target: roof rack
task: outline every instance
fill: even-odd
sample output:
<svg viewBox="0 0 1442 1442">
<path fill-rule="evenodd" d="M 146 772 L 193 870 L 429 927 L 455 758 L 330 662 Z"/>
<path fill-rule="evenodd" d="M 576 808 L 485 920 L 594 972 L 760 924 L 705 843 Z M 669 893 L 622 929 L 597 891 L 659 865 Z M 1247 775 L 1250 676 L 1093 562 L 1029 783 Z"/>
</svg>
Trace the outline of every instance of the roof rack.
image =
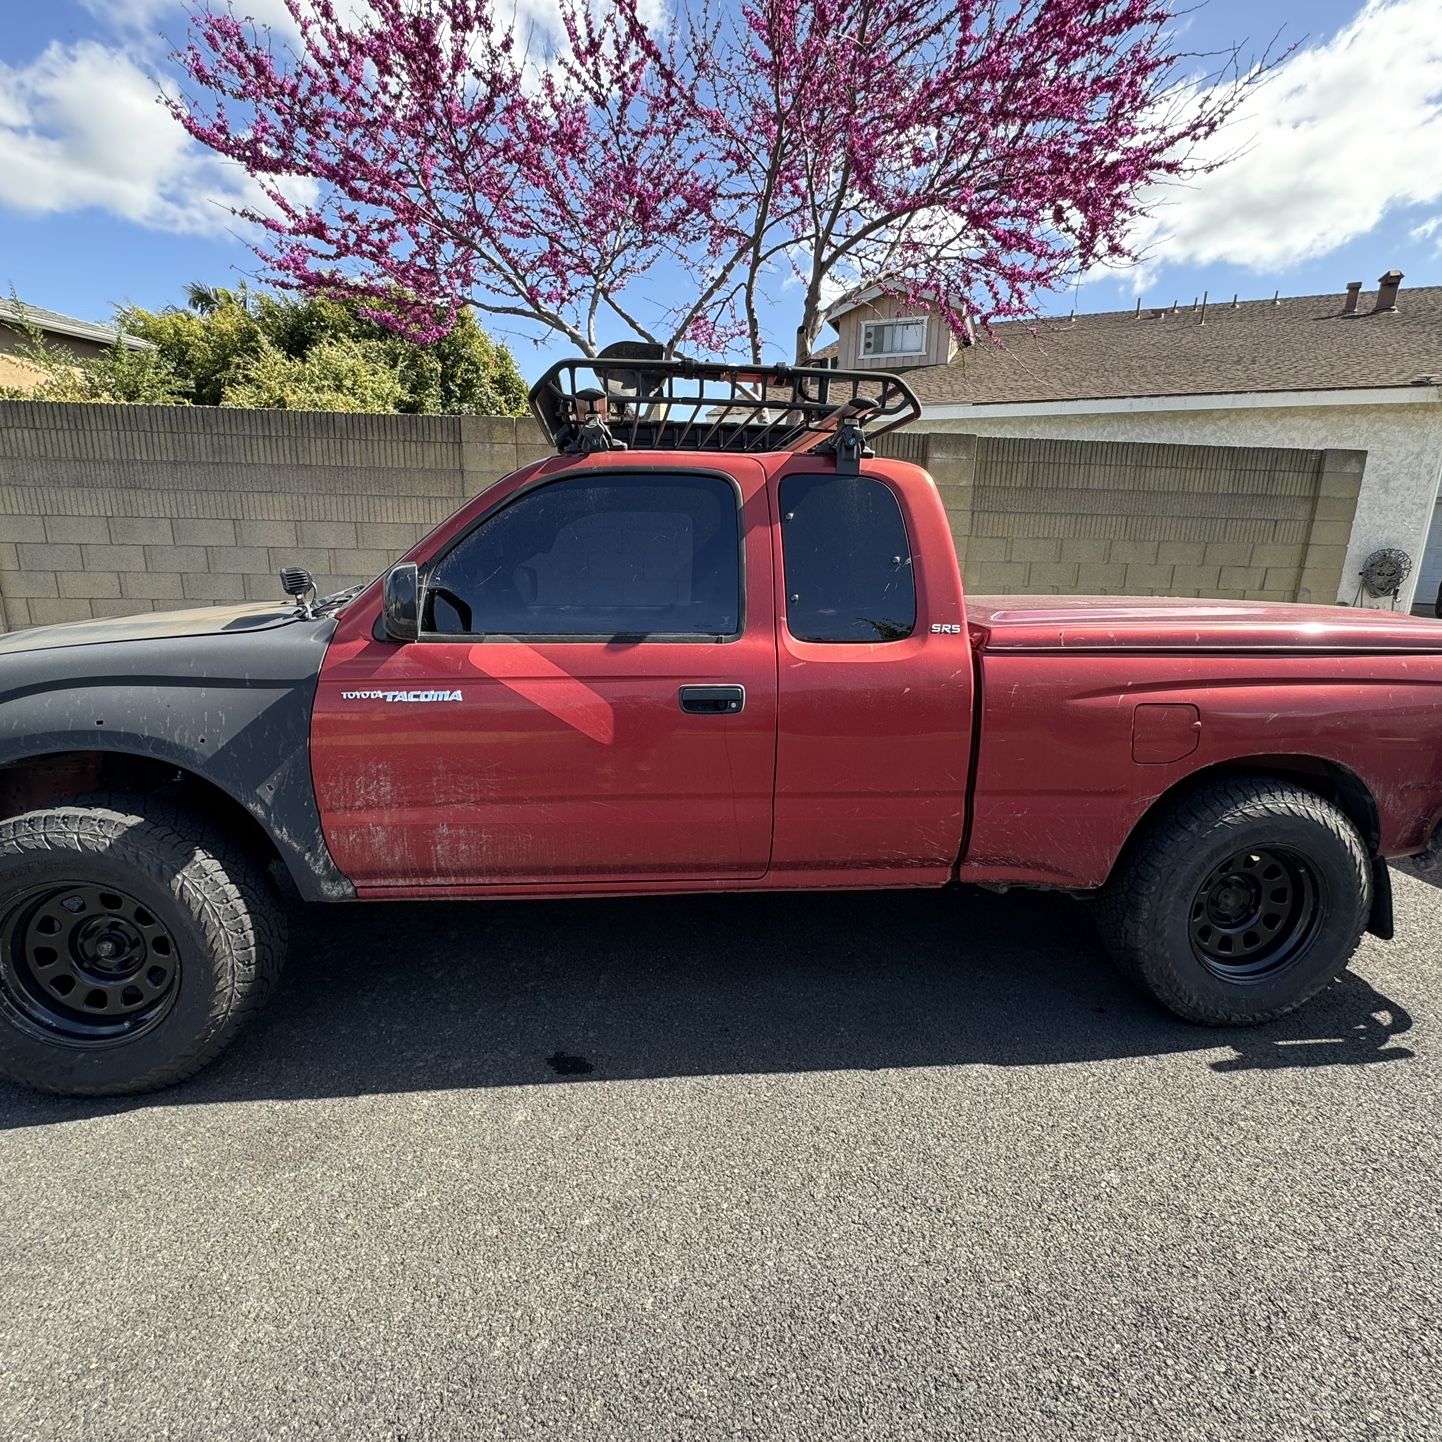
<svg viewBox="0 0 1442 1442">
<path fill-rule="evenodd" d="M 820 366 L 726 364 L 665 357 L 658 347 L 623 341 L 592 359 L 567 359 L 551 367 L 529 392 L 532 412 L 561 453 L 635 449 L 834 454 L 842 473 L 854 473 L 860 457 L 872 455 L 866 438 L 892 431 L 920 417 L 919 400 L 897 375 L 879 371 L 843 371 Z"/>
</svg>

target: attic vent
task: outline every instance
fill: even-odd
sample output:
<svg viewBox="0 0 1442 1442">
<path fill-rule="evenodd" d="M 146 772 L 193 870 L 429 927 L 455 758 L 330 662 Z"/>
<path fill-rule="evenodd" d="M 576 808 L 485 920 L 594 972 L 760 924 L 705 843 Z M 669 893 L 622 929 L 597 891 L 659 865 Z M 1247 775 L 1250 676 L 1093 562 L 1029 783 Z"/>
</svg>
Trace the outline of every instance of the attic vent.
<svg viewBox="0 0 1442 1442">
<path fill-rule="evenodd" d="M 1373 314 L 1395 312 L 1397 308 L 1396 301 L 1403 275 L 1399 270 L 1391 269 L 1379 278 L 1379 288 Z"/>
<path fill-rule="evenodd" d="M 1356 313 L 1359 294 L 1362 284 L 1361 280 L 1347 283 L 1342 315 L 1352 315 Z"/>
</svg>

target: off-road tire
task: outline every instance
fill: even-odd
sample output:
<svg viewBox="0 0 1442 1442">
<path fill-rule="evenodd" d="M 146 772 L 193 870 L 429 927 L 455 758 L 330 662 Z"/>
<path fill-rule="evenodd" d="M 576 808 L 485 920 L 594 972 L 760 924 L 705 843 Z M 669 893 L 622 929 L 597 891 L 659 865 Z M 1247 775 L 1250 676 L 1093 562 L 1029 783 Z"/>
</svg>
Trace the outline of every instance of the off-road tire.
<svg viewBox="0 0 1442 1442">
<path fill-rule="evenodd" d="M 1218 1026 L 1248 1025 L 1270 1021 L 1302 1005 L 1343 972 L 1361 938 L 1371 908 L 1372 880 L 1368 850 L 1348 817 L 1331 802 L 1301 787 L 1271 777 L 1239 775 L 1217 780 L 1182 797 L 1147 824 L 1129 848 L 1099 900 L 1098 921 L 1104 942 L 1121 970 L 1154 999 L 1187 1021 Z M 1199 889 L 1229 858 L 1250 849 L 1283 853 L 1302 858 L 1312 874 L 1318 915 L 1307 935 L 1299 932 L 1295 952 L 1276 972 L 1247 979 L 1225 979 L 1207 962 L 1193 938 Z"/>
<path fill-rule="evenodd" d="M 136 898 L 169 929 L 178 956 L 172 1001 L 152 1028 L 134 1037 L 94 1044 L 51 1036 L 15 1005 L 15 994 L 0 990 L 0 1075 L 41 1091 L 74 1096 L 109 1096 L 154 1091 L 190 1077 L 214 1060 L 267 1000 L 277 981 L 284 955 L 285 917 L 262 866 L 226 831 L 174 802 L 156 796 L 104 795 L 35 810 L 0 822 L 0 919 L 8 915 L 14 899 L 51 883 L 79 882 L 113 888 Z M 0 988 L 10 985 L 0 959 Z"/>
</svg>

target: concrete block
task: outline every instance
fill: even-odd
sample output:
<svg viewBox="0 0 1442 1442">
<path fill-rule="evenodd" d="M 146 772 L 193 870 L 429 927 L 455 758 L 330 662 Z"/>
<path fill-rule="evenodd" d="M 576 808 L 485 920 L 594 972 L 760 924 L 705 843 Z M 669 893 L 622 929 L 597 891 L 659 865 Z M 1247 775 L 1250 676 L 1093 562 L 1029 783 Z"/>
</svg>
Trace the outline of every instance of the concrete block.
<svg viewBox="0 0 1442 1442">
<path fill-rule="evenodd" d="M 12 542 L 6 541 L 0 541 L 0 571 L 12 571 L 19 568 L 18 553 L 16 545 Z"/>
<path fill-rule="evenodd" d="M 356 523 L 332 521 L 300 521 L 298 529 L 298 542 L 303 547 L 356 547 L 358 542 Z"/>
<path fill-rule="evenodd" d="M 332 564 L 337 571 L 371 577 L 378 575 L 390 567 L 394 559 L 389 551 L 337 548 L 333 553 Z"/>
<path fill-rule="evenodd" d="M 1009 542 L 1005 537 L 989 536 L 981 536 L 973 534 L 969 539 L 968 550 L 968 558 L 972 563 L 994 561 L 1003 562 L 1008 559 Z"/>
<path fill-rule="evenodd" d="M 1343 471 L 1324 471 L 1319 474 L 1317 492 L 1320 497 L 1339 498 L 1356 498 L 1359 493 L 1361 478 L 1359 474 Z"/>
<path fill-rule="evenodd" d="M 280 587 L 278 577 L 274 574 L 268 572 L 264 574 L 247 574 L 241 578 L 246 599 L 282 603 L 286 599 Z M 317 577 L 318 589 L 323 595 L 328 587 L 328 577 Z"/>
<path fill-rule="evenodd" d="M 394 560 L 413 547 L 424 533 L 425 528 L 403 523 L 381 522 L 365 522 L 357 524 L 358 544 L 362 547 L 383 549 L 390 552 Z"/>
<path fill-rule="evenodd" d="M 85 569 L 141 570 L 146 568 L 148 551 L 155 548 L 144 548 L 138 545 L 86 545 L 82 547 Z"/>
<path fill-rule="evenodd" d="M 268 564 L 263 568 L 275 574 L 285 565 L 302 565 L 317 575 L 328 573 L 331 562 L 331 554 L 328 548 L 299 545 L 290 547 L 267 547 Z"/>
<path fill-rule="evenodd" d="M 52 515 L 45 517 L 46 539 L 52 542 L 71 543 L 107 543 L 112 539 L 106 519 L 102 516 L 66 515 Z"/>
<path fill-rule="evenodd" d="M 180 573 L 154 571 L 150 572 L 126 572 L 119 575 L 120 595 L 128 598 L 179 601 L 183 595 Z"/>
<path fill-rule="evenodd" d="M 1300 546 L 1269 543 L 1254 545 L 1248 562 L 1240 563 L 1267 567 L 1291 565 L 1294 569 L 1301 562 L 1303 551 Z"/>
<path fill-rule="evenodd" d="M 148 611 L 153 608 L 146 600 L 128 599 L 98 599 L 91 602 L 92 615 L 96 617 L 130 615 Z"/>
<path fill-rule="evenodd" d="M 23 570 L 37 571 L 50 570 L 79 570 L 85 564 L 80 545 L 73 544 L 21 543 L 18 547 L 18 562 Z"/>
<path fill-rule="evenodd" d="M 1117 594 L 1126 588 L 1128 567 L 1122 563 L 1081 562 L 1078 567 L 1075 588 L 1078 594 Z"/>
<path fill-rule="evenodd" d="M 1338 521 L 1345 522 L 1350 526 L 1356 512 L 1356 502 L 1354 498 L 1321 495 L 1316 500 L 1314 510 L 1314 519 L 1320 521 Z"/>
<path fill-rule="evenodd" d="M 31 624 L 29 602 L 13 597 L 6 597 L 3 601 L 5 628 L 12 631 L 27 627 Z"/>
<path fill-rule="evenodd" d="M 287 520 L 239 520 L 236 525 L 236 540 L 242 546 L 293 547 L 298 544 L 297 522 Z"/>
<path fill-rule="evenodd" d="M 1029 564 L 1027 575 L 1027 586 L 1034 588 L 1055 588 L 1059 590 L 1071 591 L 1077 588 L 1078 563 L 1064 563 L 1042 562 Z"/>
<path fill-rule="evenodd" d="M 241 601 L 246 599 L 243 577 L 233 573 L 214 575 L 202 573 L 187 573 L 182 578 L 183 593 L 186 598 L 202 601 L 218 602 L 223 601 Z"/>
<path fill-rule="evenodd" d="M 1249 542 L 1208 542 L 1206 546 L 1205 563 L 1209 565 L 1226 566 L 1244 566 L 1250 563 L 1253 547 Z"/>
<path fill-rule="evenodd" d="M 1351 525 L 1344 521 L 1315 521 L 1310 529 L 1309 544 L 1315 546 L 1346 545 L 1350 539 Z"/>
<path fill-rule="evenodd" d="M 209 558 L 209 569 L 215 573 L 265 573 L 270 571 L 268 550 L 263 547 L 212 546 L 205 548 Z"/>
<path fill-rule="evenodd" d="M 209 555 L 203 546 L 146 546 L 144 550 L 142 566 L 126 567 L 121 569 L 148 569 L 154 571 L 196 573 L 207 571 L 209 564 Z"/>
<path fill-rule="evenodd" d="M 1152 564 L 1128 564 L 1126 568 L 1125 589 L 1128 594 L 1141 594 L 1160 595 L 1168 593 L 1172 585 L 1175 569 L 1172 565 Z"/>
<path fill-rule="evenodd" d="M 1107 561 L 1108 548 L 1111 543 L 1104 537 L 1066 537 L 1060 541 L 1060 559 L 1096 563 Z"/>
<path fill-rule="evenodd" d="M 1161 564 L 1170 564 L 1195 566 L 1204 563 L 1206 546 L 1203 542 L 1181 541 L 1162 541 L 1158 547 L 1157 562 Z"/>
<path fill-rule="evenodd" d="M 11 542 L 44 542 L 46 538 L 44 519 L 38 515 L 21 515 L 0 516 L 0 536 Z"/>
<path fill-rule="evenodd" d="M 1298 583 L 1299 567 L 1295 564 L 1288 566 L 1266 567 L 1263 583 L 1263 589 L 1285 592 L 1289 596 Z"/>
<path fill-rule="evenodd" d="M 1239 593 L 1249 589 L 1259 589 L 1264 585 L 1266 573 L 1264 568 L 1244 566 L 1225 566 L 1221 568 L 1219 584 L 1226 591 Z"/>
<path fill-rule="evenodd" d="M 1111 540 L 1107 559 L 1113 562 L 1120 562 L 1129 566 L 1135 564 L 1156 564 L 1159 551 L 1159 543 L 1155 541 L 1133 540 Z"/>
<path fill-rule="evenodd" d="M 140 544 L 169 545 L 175 541 L 171 520 L 164 517 L 111 517 L 109 523 L 109 540 L 117 544 Z"/>
<path fill-rule="evenodd" d="M 60 596 L 71 598 L 118 598 L 121 594 L 118 574 L 110 571 L 95 570 L 74 572 L 57 572 L 57 580 Z"/>
<path fill-rule="evenodd" d="M 968 587 L 972 594 L 999 593 L 1010 594 L 1027 591 L 1028 586 L 1028 565 L 1003 562 L 984 562 L 969 566 Z"/>
<path fill-rule="evenodd" d="M 1173 570 L 1172 584 L 1179 594 L 1193 594 L 1205 596 L 1214 592 L 1220 587 L 1220 566 L 1195 566 L 1177 565 Z"/>
<path fill-rule="evenodd" d="M 176 519 L 174 523 L 174 542 L 179 545 L 195 546 L 232 545 L 236 539 L 234 522 L 230 519 L 207 518 L 203 519 Z"/>
<path fill-rule="evenodd" d="M 5 598 L 55 598 L 59 595 L 55 572 L 49 570 L 21 570 L 7 574 L 4 583 Z"/>
<path fill-rule="evenodd" d="M 92 617 L 92 602 L 81 599 L 35 599 L 28 602 L 32 624 L 41 625 L 88 619 Z"/>
<path fill-rule="evenodd" d="M 1024 562 L 1034 565 L 1059 563 L 1061 556 L 1061 537 L 1011 537 L 1009 544 L 1009 552 L 1008 559 L 1014 562 Z"/>
</svg>

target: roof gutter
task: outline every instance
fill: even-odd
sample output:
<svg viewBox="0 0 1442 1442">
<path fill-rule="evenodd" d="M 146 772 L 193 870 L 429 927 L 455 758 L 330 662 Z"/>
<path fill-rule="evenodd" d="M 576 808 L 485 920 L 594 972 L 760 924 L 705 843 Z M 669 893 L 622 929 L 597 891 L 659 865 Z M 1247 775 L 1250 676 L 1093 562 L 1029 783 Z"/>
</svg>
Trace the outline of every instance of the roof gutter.
<svg viewBox="0 0 1442 1442">
<path fill-rule="evenodd" d="M 1316 407 L 1436 404 L 1442 401 L 1442 386 L 1430 384 L 1386 387 L 1203 394 L 963 404 L 932 404 L 923 400 L 921 421 L 959 421 L 997 418 L 1220 411 Z"/>
</svg>

